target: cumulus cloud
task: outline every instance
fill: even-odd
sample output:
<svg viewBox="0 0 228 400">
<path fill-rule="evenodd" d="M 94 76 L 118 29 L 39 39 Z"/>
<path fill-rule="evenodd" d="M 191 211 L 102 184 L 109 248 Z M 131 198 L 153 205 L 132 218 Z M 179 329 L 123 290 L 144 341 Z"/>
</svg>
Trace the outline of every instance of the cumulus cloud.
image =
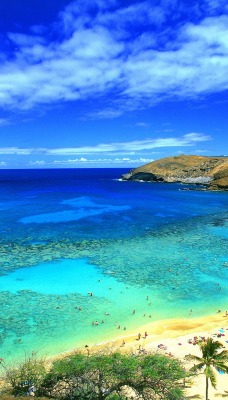
<svg viewBox="0 0 228 400">
<path fill-rule="evenodd" d="M 147 158 L 143 157 L 133 158 L 124 157 L 120 158 L 102 158 L 90 159 L 82 157 L 81 158 L 61 160 L 47 161 L 42 160 L 30 161 L 28 166 L 35 167 L 49 167 L 47 168 L 53 167 L 57 168 L 58 167 L 77 167 L 81 166 L 85 167 L 92 166 L 109 165 L 107 166 L 114 165 L 127 165 L 125 166 L 134 165 L 139 165 L 151 162 L 154 160 L 151 158 Z"/>
<path fill-rule="evenodd" d="M 192 98 L 228 89 L 228 15 L 226 15 L 225 3 L 221 0 L 214 6 L 212 0 L 202 1 L 202 8 L 193 7 L 189 10 L 193 13 L 192 22 L 178 23 L 178 17 L 182 9 L 172 10 L 177 2 L 164 1 L 163 7 L 154 6 L 146 1 L 137 1 L 129 6 L 123 5 L 117 0 L 108 2 L 97 0 L 93 2 L 86 0 L 79 0 L 71 3 L 59 16 L 58 22 L 51 27 L 47 27 L 50 35 L 43 36 L 40 29 L 32 30 L 30 35 L 18 33 L 8 33 L 8 39 L 17 50 L 0 65 L 0 104 L 1 108 L 28 110 L 41 104 L 48 105 L 53 103 L 92 99 L 96 96 L 106 96 L 106 106 L 104 110 L 91 111 L 91 116 L 99 118 L 113 118 L 130 109 L 147 106 L 167 98 Z M 174 28 L 166 23 L 171 18 Z"/>
</svg>

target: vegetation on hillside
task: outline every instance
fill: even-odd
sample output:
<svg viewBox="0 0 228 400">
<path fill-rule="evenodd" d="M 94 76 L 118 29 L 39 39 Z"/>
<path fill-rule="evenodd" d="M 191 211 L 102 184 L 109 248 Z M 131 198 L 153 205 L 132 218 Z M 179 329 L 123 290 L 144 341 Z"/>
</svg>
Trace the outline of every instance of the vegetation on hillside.
<svg viewBox="0 0 228 400">
<path fill-rule="evenodd" d="M 180 362 L 173 358 L 158 354 L 139 355 L 119 354 L 121 353 L 87 355 L 79 353 L 63 358 L 54 362 L 49 370 L 44 370 L 44 364 L 43 360 L 36 359 L 34 356 L 26 360 L 16 368 L 6 370 L 5 378 L 9 385 L 7 393 L 16 396 L 25 396 L 28 394 L 38 398 L 45 398 L 63 400 L 123 400 L 132 398 L 144 400 L 155 399 L 179 400 L 184 399 L 182 388 L 182 383 L 186 373 Z"/>
<path fill-rule="evenodd" d="M 185 359 L 196 362 L 187 373 L 180 360 L 159 353 L 144 354 L 124 354 L 117 352 L 106 352 L 90 354 L 78 352 L 55 361 L 50 365 L 43 359 L 37 358 L 35 354 L 25 360 L 15 368 L 7 368 L 2 362 L 1 364 L 5 372 L 4 377 L 5 386 L 1 385 L 0 394 L 1 400 L 11 400 L 17 396 L 22 400 L 29 395 L 41 400 L 127 400 L 131 399 L 138 400 L 185 400 L 183 384 L 186 378 L 199 372 L 205 374 L 206 380 L 206 400 L 208 400 L 209 380 L 213 387 L 217 387 L 215 369 L 228 373 L 228 350 L 220 351 L 223 345 L 219 342 L 209 338 L 198 343 L 202 352 L 202 357 L 188 355 Z"/>
</svg>

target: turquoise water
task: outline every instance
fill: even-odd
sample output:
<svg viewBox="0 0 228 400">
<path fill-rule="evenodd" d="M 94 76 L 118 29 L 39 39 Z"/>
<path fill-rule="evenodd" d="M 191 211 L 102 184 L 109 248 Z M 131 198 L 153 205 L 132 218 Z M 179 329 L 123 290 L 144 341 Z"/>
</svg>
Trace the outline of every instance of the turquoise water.
<svg viewBox="0 0 228 400">
<path fill-rule="evenodd" d="M 0 247 L 1 258 L 0 265 L 0 356 L 7 361 L 16 360 L 33 351 L 50 356 L 80 346 L 90 345 L 124 335 L 133 329 L 137 332 L 139 325 L 165 318 L 189 318 L 214 313 L 219 309 L 227 310 L 228 280 L 228 253 L 227 249 L 228 227 L 228 193 L 189 191 L 180 191 L 181 185 L 122 182 L 116 179 L 125 171 L 115 170 L 69 170 L 35 171 L 1 171 L 0 178 L 1 201 L 0 206 L 0 226 L 1 230 Z M 194 310 L 189 317 L 189 309 Z"/>
</svg>

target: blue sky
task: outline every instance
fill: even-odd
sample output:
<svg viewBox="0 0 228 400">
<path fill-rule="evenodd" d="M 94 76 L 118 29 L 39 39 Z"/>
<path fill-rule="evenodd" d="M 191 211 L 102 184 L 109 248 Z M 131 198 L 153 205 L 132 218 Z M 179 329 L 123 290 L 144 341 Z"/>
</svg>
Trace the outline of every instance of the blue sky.
<svg viewBox="0 0 228 400">
<path fill-rule="evenodd" d="M 47 0 L 1 0 L 0 7 L 0 168 L 134 167 L 159 158 L 177 154 L 213 155 L 228 155 L 228 6 L 226 0 L 149 0 Z"/>
</svg>

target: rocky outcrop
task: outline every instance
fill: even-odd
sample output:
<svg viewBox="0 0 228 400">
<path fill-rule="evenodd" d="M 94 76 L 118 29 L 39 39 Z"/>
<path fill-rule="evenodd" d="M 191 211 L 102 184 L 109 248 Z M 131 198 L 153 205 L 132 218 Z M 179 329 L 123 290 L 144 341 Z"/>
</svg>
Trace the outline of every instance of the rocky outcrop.
<svg viewBox="0 0 228 400">
<path fill-rule="evenodd" d="M 132 180 L 156 182 L 176 182 L 196 184 L 202 184 L 206 186 L 208 190 L 228 190 L 228 157 L 217 157 L 189 156 L 181 155 L 179 156 L 169 157 L 154 161 L 138 168 L 132 170 L 128 173 L 122 176 L 122 180 Z"/>
</svg>

